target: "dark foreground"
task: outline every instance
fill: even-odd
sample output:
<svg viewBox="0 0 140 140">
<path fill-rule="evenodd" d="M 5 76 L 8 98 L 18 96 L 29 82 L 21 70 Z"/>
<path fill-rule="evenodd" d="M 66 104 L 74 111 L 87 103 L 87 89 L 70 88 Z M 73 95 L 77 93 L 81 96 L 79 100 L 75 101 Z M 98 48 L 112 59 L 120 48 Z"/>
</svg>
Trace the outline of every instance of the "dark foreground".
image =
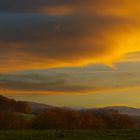
<svg viewBox="0 0 140 140">
<path fill-rule="evenodd" d="M 17 131 L 9 130 L 11 131 L 6 130 L 8 131 L 0 131 L 0 140 L 62 140 L 60 139 L 65 140 L 140 140 L 140 130 L 86 130 L 80 131 L 82 130 L 68 131 L 64 131 L 63 133 L 59 131 L 57 132 L 53 130 L 49 130 L 41 131 L 42 132 L 32 130 L 22 131 Z"/>
</svg>

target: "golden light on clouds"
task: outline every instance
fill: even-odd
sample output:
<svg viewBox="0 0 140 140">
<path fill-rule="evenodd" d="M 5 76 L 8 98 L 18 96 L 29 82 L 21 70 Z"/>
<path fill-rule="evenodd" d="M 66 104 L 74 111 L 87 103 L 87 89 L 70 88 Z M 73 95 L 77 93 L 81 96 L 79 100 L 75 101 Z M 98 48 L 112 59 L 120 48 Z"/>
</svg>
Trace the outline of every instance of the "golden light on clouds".
<svg viewBox="0 0 140 140">
<path fill-rule="evenodd" d="M 127 93 L 134 90 L 138 92 L 140 91 L 140 29 L 140 0 L 68 0 L 22 0 L 18 1 L 6 0 L 0 0 L 0 79 L 0 93 L 7 94 L 31 94 L 64 95 L 79 95 L 104 94 L 118 92 L 118 93 L 127 92 Z"/>
<path fill-rule="evenodd" d="M 0 57 L 1 61 L 0 66 L 1 66 L 0 71 L 8 72 L 13 71 L 35 69 L 56 67 L 75 66 L 83 66 L 94 63 L 100 63 L 104 64 L 109 65 L 117 61 L 123 61 L 124 56 L 128 53 L 140 51 L 140 42 L 139 38 L 140 32 L 140 22 L 138 14 L 140 13 L 139 6 L 140 1 L 136 0 L 132 1 L 128 0 L 115 0 L 113 1 L 109 0 L 105 1 L 101 0 L 73 1 L 69 2 L 65 1 L 55 1 L 52 3 L 47 0 L 43 0 L 39 2 L 35 2 L 27 7 L 26 8 L 26 3 L 23 2 L 22 7 L 21 3 L 15 3 L 16 6 L 20 5 L 21 7 L 20 9 L 14 7 L 12 1 L 10 7 L 2 6 L 0 7 L 0 11 L 8 11 L 8 13 L 1 14 L 2 23 L 0 30 L 1 31 L 0 36 L 1 37 L 0 42 L 1 55 Z M 11 24 L 9 20 L 13 20 Z"/>
<path fill-rule="evenodd" d="M 125 25 L 125 22 L 117 23 L 110 23 L 106 23 L 108 19 L 104 21 L 106 25 L 102 24 L 100 20 L 98 21 L 100 25 L 96 25 L 93 20 L 93 25 L 86 22 L 78 26 L 82 26 L 77 29 L 76 28 L 82 19 L 81 19 L 76 22 L 76 26 L 73 22 L 71 26 L 66 24 L 64 28 L 60 26 L 58 33 L 54 31 L 54 37 L 42 31 L 40 32 L 46 34 L 47 38 L 45 42 L 45 35 L 42 42 L 40 42 L 42 34 L 38 39 L 40 41 L 35 42 L 31 41 L 32 42 L 19 41 L 16 43 L 12 43 L 11 41 L 7 43 L 1 43 L 1 64 L 1 71 L 10 71 L 23 70 L 39 68 L 61 67 L 68 66 L 81 66 L 93 63 L 101 63 L 109 65 L 114 62 L 125 60 L 122 59 L 125 54 L 132 52 L 136 52 L 140 51 L 140 42 L 139 37 L 140 33 L 138 27 L 135 29 L 129 25 Z M 75 30 L 69 35 L 66 34 L 69 33 L 69 29 L 66 28 L 75 28 Z M 37 38 L 31 35 L 31 30 L 28 35 L 32 39 Z M 79 34 L 81 28 L 85 27 L 87 29 L 82 29 L 81 33 Z M 15 39 L 11 35 L 11 39 Z M 38 34 L 39 31 L 34 31 Z M 64 33 L 67 36 L 63 36 Z"/>
</svg>

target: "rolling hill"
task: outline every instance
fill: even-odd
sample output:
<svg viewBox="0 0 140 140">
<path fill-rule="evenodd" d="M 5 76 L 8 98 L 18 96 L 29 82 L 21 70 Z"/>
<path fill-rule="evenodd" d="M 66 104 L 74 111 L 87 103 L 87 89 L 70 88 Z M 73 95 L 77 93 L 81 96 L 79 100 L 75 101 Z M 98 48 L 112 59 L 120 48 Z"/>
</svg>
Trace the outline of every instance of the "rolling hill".
<svg viewBox="0 0 140 140">
<path fill-rule="evenodd" d="M 56 107 L 54 106 L 33 102 L 21 101 L 17 101 L 13 99 L 10 99 L 4 96 L 0 95 L 0 110 L 5 111 L 14 111 L 24 113 L 26 113 L 26 111 L 31 110 L 31 112 L 36 113 L 41 112 L 45 110 L 45 111 L 51 108 Z M 77 107 L 79 108 L 71 107 L 61 107 L 66 109 L 81 110 L 85 110 L 98 111 L 98 110 L 100 111 L 115 110 L 119 112 L 121 114 L 128 114 L 130 116 L 139 116 L 140 118 L 140 108 L 135 108 L 124 106 L 107 106 L 109 107 L 99 108 L 85 108 Z"/>
</svg>

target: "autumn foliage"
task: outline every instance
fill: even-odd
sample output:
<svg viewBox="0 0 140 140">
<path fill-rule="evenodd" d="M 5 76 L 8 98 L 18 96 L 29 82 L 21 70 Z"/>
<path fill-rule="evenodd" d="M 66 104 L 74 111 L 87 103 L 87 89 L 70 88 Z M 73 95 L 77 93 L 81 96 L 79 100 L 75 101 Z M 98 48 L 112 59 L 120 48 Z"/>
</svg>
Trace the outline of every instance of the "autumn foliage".
<svg viewBox="0 0 140 140">
<path fill-rule="evenodd" d="M 134 126 L 133 120 L 128 115 L 124 115 L 120 114 L 116 111 L 110 111 L 105 113 L 93 111 L 76 111 L 67 109 L 53 108 L 41 113 L 36 116 L 34 115 L 33 117 L 29 118 L 22 117 L 22 114 L 20 114 L 16 112 L 0 112 L 0 129 L 40 129 L 38 130 L 46 129 L 59 129 L 64 130 L 83 129 L 116 129 L 129 128 L 133 128 Z"/>
<path fill-rule="evenodd" d="M 108 110 L 100 109 L 94 110 L 90 109 L 80 110 L 78 111 L 67 108 L 62 108 L 52 107 L 37 113 L 34 113 L 27 102 L 17 101 L 0 96 L 0 129 L 40 129 L 38 130 L 47 129 L 59 129 L 64 130 L 64 129 L 68 130 L 79 129 L 116 129 L 127 128 L 131 128 L 135 127 L 134 124 L 134 120 L 130 117 L 127 115 L 121 114 L 120 115 L 118 111 L 112 110 Z"/>
<path fill-rule="evenodd" d="M 0 128 L 1 130 L 6 129 L 15 129 L 19 130 L 22 129 L 26 129 L 30 127 L 31 125 L 31 121 L 22 117 L 17 113 L 13 112 L 0 112 Z"/>
<path fill-rule="evenodd" d="M 120 114 L 116 111 L 112 111 L 104 113 L 100 112 L 101 113 L 94 111 L 96 112 L 88 111 L 76 111 L 57 108 L 52 108 L 54 109 L 51 109 L 38 115 L 34 120 L 33 118 L 33 128 L 40 129 L 107 129 L 114 129 L 129 128 L 133 128 L 134 126 L 132 119 L 127 115 L 124 115 Z"/>
</svg>

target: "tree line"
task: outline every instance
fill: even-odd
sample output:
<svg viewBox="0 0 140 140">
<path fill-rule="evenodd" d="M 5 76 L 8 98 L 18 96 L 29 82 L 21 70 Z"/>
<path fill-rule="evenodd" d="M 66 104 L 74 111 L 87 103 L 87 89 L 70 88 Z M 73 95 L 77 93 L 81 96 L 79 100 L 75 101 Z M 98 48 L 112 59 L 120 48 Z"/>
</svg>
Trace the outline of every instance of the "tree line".
<svg viewBox="0 0 140 140">
<path fill-rule="evenodd" d="M 23 101 L 15 101 L 17 100 L 7 98 L 3 96 L 0 96 L 0 111 L 16 112 L 25 113 L 26 114 L 31 113 L 31 109 L 28 103 Z"/>
<path fill-rule="evenodd" d="M 15 112 L 0 112 L 0 129 L 37 129 L 41 130 L 46 129 L 59 129 L 64 130 L 83 129 L 118 129 L 133 128 L 135 127 L 133 122 L 132 118 L 127 115 L 123 115 L 118 113 L 118 111 L 112 111 L 114 110 L 106 111 L 76 111 L 68 109 L 58 108 L 52 108 L 30 118 L 26 117 L 22 117 L 22 115 Z"/>
</svg>

